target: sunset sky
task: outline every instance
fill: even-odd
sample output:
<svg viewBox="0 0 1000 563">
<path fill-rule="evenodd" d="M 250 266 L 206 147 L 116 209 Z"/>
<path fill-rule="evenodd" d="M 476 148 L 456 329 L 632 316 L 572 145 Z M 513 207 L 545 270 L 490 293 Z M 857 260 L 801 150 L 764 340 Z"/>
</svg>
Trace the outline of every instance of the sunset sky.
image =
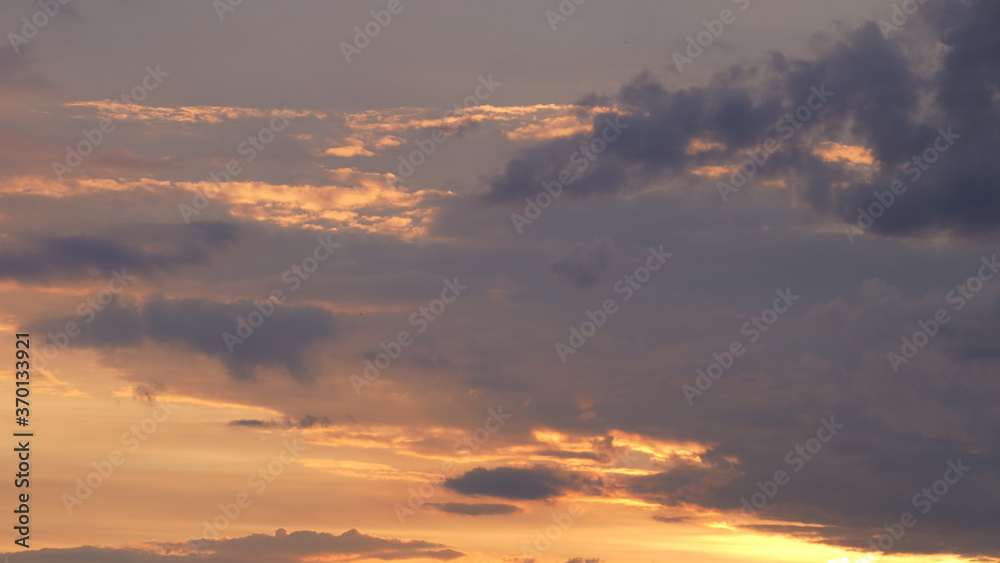
<svg viewBox="0 0 1000 563">
<path fill-rule="evenodd" d="M 316 563 L 351 561 L 554 563 L 872 563 L 1000 563 L 1000 50 L 1000 4 L 992 0 L 515 0 L 464 3 L 454 0 L 274 1 L 24 0 L 0 6 L 0 285 L 8 411 L 2 557 L 6 563 Z M 30 377 L 16 377 L 16 334 L 30 333 Z M 15 389 L 20 378 L 30 390 L 28 424 L 16 424 Z M 30 484 L 17 485 L 18 445 L 30 440 Z M 29 493 L 30 538 L 15 529 L 24 493 Z"/>
</svg>

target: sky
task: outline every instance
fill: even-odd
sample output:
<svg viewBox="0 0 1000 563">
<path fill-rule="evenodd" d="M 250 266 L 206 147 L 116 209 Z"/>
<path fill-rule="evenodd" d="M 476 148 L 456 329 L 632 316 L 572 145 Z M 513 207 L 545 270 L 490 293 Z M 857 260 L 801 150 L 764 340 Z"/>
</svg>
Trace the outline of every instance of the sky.
<svg viewBox="0 0 1000 563">
<path fill-rule="evenodd" d="M 11 563 L 321 563 L 347 561 L 590 563 L 696 561 L 710 563 L 987 563 L 1000 561 L 1000 344 L 1000 156 L 1000 4 L 986 0 L 771 0 L 243 1 L 35 0 L 0 5 L 0 324 L 8 344 L 4 562 Z"/>
</svg>

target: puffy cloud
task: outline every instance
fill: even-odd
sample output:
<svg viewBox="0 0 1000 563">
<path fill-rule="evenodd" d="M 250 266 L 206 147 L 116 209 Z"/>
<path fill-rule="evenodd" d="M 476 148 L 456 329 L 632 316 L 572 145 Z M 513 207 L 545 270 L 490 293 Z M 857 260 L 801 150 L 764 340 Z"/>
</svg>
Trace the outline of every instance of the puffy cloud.
<svg viewBox="0 0 1000 563">
<path fill-rule="evenodd" d="M 718 74 L 709 86 L 670 91 L 649 72 L 638 75 L 609 100 L 591 96 L 591 103 L 609 103 L 617 109 L 596 115 L 590 129 L 527 148 L 489 180 L 488 202 L 520 202 L 539 193 L 543 182 L 553 182 L 565 168 L 574 178 L 564 191 L 570 197 L 630 193 L 718 174 L 745 161 L 771 136 L 781 143 L 763 164 L 755 165 L 750 184 L 791 183 L 799 197 L 819 210 L 853 224 L 874 199 L 873 190 L 885 192 L 898 179 L 908 190 L 894 198 L 892 209 L 870 226 L 873 232 L 889 235 L 931 235 L 941 232 L 972 236 L 995 231 L 1000 222 L 993 210 L 1000 205 L 1000 164 L 981 150 L 1000 142 L 1000 114 L 996 102 L 1000 41 L 992 31 L 1000 22 L 1000 7 L 987 0 L 956 0 L 927 6 L 899 39 L 886 40 L 874 21 L 854 29 L 812 59 L 792 59 L 777 52 L 763 64 L 739 66 Z M 790 117 L 801 105 L 818 101 L 813 92 L 827 90 L 826 101 L 804 121 Z M 626 129 L 597 156 L 610 123 L 620 121 Z M 816 153 L 815 147 L 852 145 L 852 158 L 832 158 L 829 150 Z"/>
<path fill-rule="evenodd" d="M 551 469 L 543 466 L 529 468 L 501 467 L 490 469 L 479 467 L 475 468 L 458 477 L 448 479 L 444 482 L 446 487 L 464 495 L 477 496 L 490 496 L 499 498 L 529 500 L 540 500 L 560 496 L 567 488 L 569 483 Z"/>
</svg>

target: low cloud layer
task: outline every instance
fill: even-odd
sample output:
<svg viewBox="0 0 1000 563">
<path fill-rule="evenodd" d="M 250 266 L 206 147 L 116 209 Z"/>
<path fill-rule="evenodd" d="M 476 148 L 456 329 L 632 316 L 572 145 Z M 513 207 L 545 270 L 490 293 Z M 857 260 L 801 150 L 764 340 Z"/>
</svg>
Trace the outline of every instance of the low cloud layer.
<svg viewBox="0 0 1000 563">
<path fill-rule="evenodd" d="M 151 543 L 144 547 L 86 547 L 42 550 L 7 554 L 11 563 L 142 563 L 194 562 L 215 563 L 235 563 L 255 559 L 278 563 L 303 563 L 319 558 L 343 558 L 387 560 L 426 559 L 448 561 L 462 557 L 462 553 L 441 544 L 417 540 L 401 540 L 367 535 L 353 529 L 338 535 L 308 531 L 289 532 L 280 528 L 273 534 L 255 534 L 245 537 L 177 543 Z"/>
</svg>

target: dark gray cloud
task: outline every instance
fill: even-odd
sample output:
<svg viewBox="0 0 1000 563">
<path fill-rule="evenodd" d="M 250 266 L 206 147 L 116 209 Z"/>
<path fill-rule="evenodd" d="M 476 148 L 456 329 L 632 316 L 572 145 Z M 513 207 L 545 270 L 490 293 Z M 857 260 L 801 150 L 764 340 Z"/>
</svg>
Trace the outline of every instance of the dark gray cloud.
<svg viewBox="0 0 1000 563">
<path fill-rule="evenodd" d="M 471 516 L 500 515 L 514 514 L 520 512 L 520 508 L 515 505 L 506 504 L 484 503 L 428 503 L 427 506 L 445 513 Z"/>
<path fill-rule="evenodd" d="M 235 426 L 259 428 L 300 429 L 312 428 L 319 426 L 328 426 L 332 423 L 327 416 L 318 417 L 311 415 L 306 415 L 302 417 L 284 417 L 267 420 L 251 419 L 245 419 L 233 420 L 228 424 Z"/>
<path fill-rule="evenodd" d="M 258 368 L 277 367 L 288 373 L 292 378 L 303 382 L 312 380 L 316 375 L 316 367 L 307 359 L 306 352 L 312 345 L 331 341 L 337 334 L 337 322 L 334 314 L 325 309 L 311 306 L 275 306 L 273 314 L 247 338 L 245 343 L 234 345 L 232 353 L 223 339 L 224 332 L 238 336 L 238 319 L 247 318 L 257 310 L 254 301 L 246 300 L 224 303 L 195 299 L 174 300 L 158 299 L 145 304 L 141 313 L 146 336 L 161 343 L 176 344 L 220 360 L 234 377 L 241 379 L 253 379 Z"/>
<path fill-rule="evenodd" d="M 146 339 L 161 344 L 176 345 L 185 350 L 202 354 L 220 361 L 234 378 L 246 380 L 254 379 L 262 368 L 277 368 L 300 382 L 311 382 L 317 375 L 317 366 L 308 353 L 313 346 L 334 340 L 340 332 L 336 315 L 325 309 L 313 306 L 294 306 L 270 304 L 274 310 L 251 334 L 239 331 L 241 326 L 250 327 L 247 321 L 251 314 L 260 315 L 257 301 L 243 299 L 225 303 L 202 299 L 169 299 L 155 297 L 143 303 L 115 301 L 93 316 L 88 324 L 86 318 L 76 317 L 43 320 L 39 323 L 46 331 L 57 332 L 72 320 L 82 327 L 79 335 L 73 339 L 72 344 L 97 348 L 136 347 Z M 244 341 L 239 343 L 224 340 L 225 333 Z M 306 417 L 295 421 L 299 424 L 312 419 Z M 321 423 L 321 419 L 314 419 L 313 424 Z"/>
<path fill-rule="evenodd" d="M 665 523 L 682 523 L 690 521 L 690 517 L 670 517 L 659 515 L 654 515 L 652 518 L 657 521 Z"/>
<path fill-rule="evenodd" d="M 157 225 L 122 227 L 105 236 L 80 235 L 51 237 L 27 237 L 24 241 L 12 239 L 8 251 L 0 253 L 0 278 L 31 281 L 87 277 L 110 277 L 115 270 L 135 275 L 151 275 L 173 271 L 181 267 L 208 263 L 212 252 L 220 249 L 239 238 L 239 229 L 230 223 L 202 222 L 189 225 Z"/>
<path fill-rule="evenodd" d="M 783 140 L 780 149 L 758 168 L 748 186 L 784 177 L 801 198 L 819 210 L 853 224 L 875 200 L 872 192 L 888 190 L 895 180 L 901 180 L 908 188 L 871 227 L 872 232 L 888 235 L 917 235 L 944 231 L 972 237 L 995 231 L 1000 222 L 1000 161 L 982 148 L 1000 143 L 1000 111 L 996 103 L 1000 41 L 994 31 L 1000 23 L 1000 6 L 986 0 L 954 0 L 927 6 L 888 41 L 874 21 L 850 31 L 811 60 L 791 59 L 777 52 L 762 64 L 737 66 L 716 76 L 709 86 L 670 91 L 650 73 L 642 73 L 609 99 L 589 97 L 587 103 L 613 103 L 622 108 L 627 130 L 587 167 L 572 165 L 572 154 L 583 144 L 601 136 L 609 115 L 596 116 L 591 132 L 535 145 L 508 162 L 502 173 L 489 179 L 487 201 L 523 204 L 523 198 L 538 195 L 543 182 L 553 182 L 564 168 L 577 171 L 577 178 L 565 188 L 565 198 L 637 192 L 654 183 L 696 181 L 689 173 L 700 166 L 736 166 L 748 158 L 746 152 L 771 137 Z M 845 164 L 822 161 L 811 152 L 817 141 L 860 143 L 870 148 L 875 161 L 873 174 L 862 174 Z M 774 133 L 780 119 L 808 101 L 812 89 L 826 85 L 834 95 L 788 139 Z M 937 143 L 942 128 L 961 136 L 930 165 L 914 161 Z M 719 143 L 714 149 L 691 154 L 685 149 L 696 139 Z"/>
<path fill-rule="evenodd" d="M 694 504 L 717 510 L 730 511 L 732 524 L 758 529 L 755 518 L 820 525 L 812 530 L 792 525 L 769 528 L 772 533 L 785 533 L 850 549 L 868 548 L 868 539 L 884 533 L 883 524 L 898 521 L 905 511 L 915 515 L 918 525 L 892 550 L 899 553 L 940 553 L 946 542 L 952 552 L 968 556 L 989 554 L 1000 547 L 992 531 L 1000 513 L 993 505 L 1000 491 L 990 483 L 997 478 L 995 453 L 977 454 L 940 441 L 932 448 L 924 437 L 900 435 L 855 412 L 846 428 L 809 460 L 795 453 L 793 464 L 787 461 L 796 444 L 803 445 L 807 435 L 780 445 L 777 440 L 765 437 L 760 429 L 727 438 L 725 445 L 712 451 L 706 456 L 709 466 L 685 464 L 655 475 L 625 479 L 626 488 L 638 497 L 667 506 Z M 942 479 L 950 461 L 960 460 L 972 469 L 935 502 L 914 501 L 914 497 Z M 775 494 L 753 513 L 745 513 L 743 502 L 769 487 Z M 769 484 L 780 469 L 791 479 L 788 484 L 780 486 Z M 961 541 L 944 542 L 962 529 Z M 724 461 L 738 456 L 739 465 Z"/>
<path fill-rule="evenodd" d="M 458 477 L 447 479 L 444 486 L 464 495 L 475 496 L 488 496 L 519 500 L 541 500 L 559 496 L 569 487 L 569 482 L 551 469 L 543 466 L 529 468 L 521 468 L 501 467 L 490 469 L 479 467 L 473 469 Z"/>
<path fill-rule="evenodd" d="M 876 221 L 872 229 L 883 234 L 910 234 L 944 231 L 970 236 L 995 231 L 998 224 L 1000 162 L 981 150 L 1000 141 L 1000 113 L 995 102 L 998 77 L 996 61 L 1000 60 L 1000 42 L 993 31 L 1000 22 L 1000 6 L 984 0 L 955 1 L 932 4 L 888 42 L 874 22 L 854 32 L 818 61 L 781 62 L 779 69 L 787 72 L 789 88 L 800 91 L 815 80 L 837 85 L 839 94 L 830 106 L 830 128 L 840 123 L 872 148 L 879 169 L 874 178 L 852 182 L 845 190 L 813 182 L 804 192 L 806 199 L 821 209 L 828 209 L 852 224 L 859 216 L 858 207 L 867 208 L 874 201 L 872 191 L 887 191 L 894 180 L 902 180 L 908 188 L 887 213 Z M 949 129 L 962 137 L 933 164 L 913 162 L 935 144 L 940 128 Z M 805 169 L 806 178 L 816 175 Z"/>
<path fill-rule="evenodd" d="M 564 188 L 566 197 L 636 192 L 667 171 L 682 172 L 697 165 L 714 163 L 720 158 L 758 142 L 781 115 L 784 106 L 777 96 L 756 96 L 744 85 L 762 71 L 748 69 L 721 76 L 712 87 L 669 91 L 649 72 L 642 73 L 622 88 L 613 100 L 589 99 L 592 104 L 611 101 L 625 108 L 625 115 L 604 114 L 596 115 L 590 132 L 547 142 L 528 149 L 507 164 L 503 172 L 489 180 L 490 191 L 486 198 L 490 202 L 521 202 L 526 197 L 534 197 L 542 188 L 542 183 L 556 181 L 562 171 L 569 170 L 576 178 Z M 693 139 L 704 139 L 722 144 L 724 148 L 692 156 L 686 151 Z M 619 131 L 619 136 L 607 144 L 604 152 L 591 159 L 581 147 L 596 139 L 599 144 Z"/>
</svg>

